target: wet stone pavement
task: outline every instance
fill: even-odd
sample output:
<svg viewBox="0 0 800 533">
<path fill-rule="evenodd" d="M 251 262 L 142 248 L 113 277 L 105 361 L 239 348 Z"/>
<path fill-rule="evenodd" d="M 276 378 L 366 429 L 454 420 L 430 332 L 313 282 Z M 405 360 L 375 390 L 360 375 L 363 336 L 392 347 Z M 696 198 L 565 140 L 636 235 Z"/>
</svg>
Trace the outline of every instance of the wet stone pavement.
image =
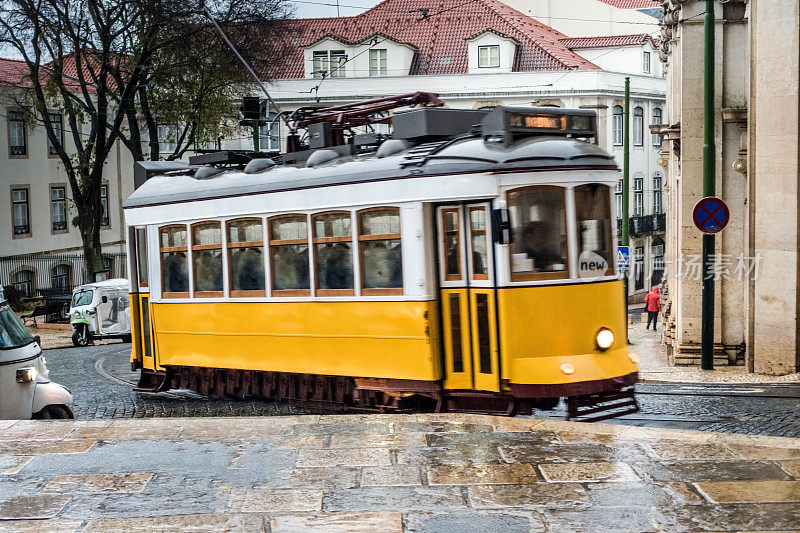
<svg viewBox="0 0 800 533">
<path fill-rule="evenodd" d="M 52 379 L 70 388 L 75 396 L 73 408 L 78 419 L 114 418 L 264 416 L 294 414 L 304 414 L 303 410 L 289 404 L 249 399 L 209 398 L 186 391 L 173 391 L 157 394 L 138 394 L 131 391 L 139 372 L 132 372 L 128 361 L 130 344 L 113 343 L 104 345 L 45 351 Z M 636 386 L 641 412 L 610 422 L 615 424 L 794 437 L 800 437 L 800 384 L 757 384 L 641 383 Z M 566 414 L 563 404 L 553 412 L 535 412 L 535 418 L 563 419 Z"/>
<path fill-rule="evenodd" d="M 382 532 L 677 531 L 745 531 L 790 530 L 800 528 L 800 440 L 796 439 L 469 415 L 309 415 L 263 417 L 115 419 L 72 421 L 0 421 L 0 531 L 125 531 L 147 529 L 163 531 L 378 531 Z"/>
</svg>

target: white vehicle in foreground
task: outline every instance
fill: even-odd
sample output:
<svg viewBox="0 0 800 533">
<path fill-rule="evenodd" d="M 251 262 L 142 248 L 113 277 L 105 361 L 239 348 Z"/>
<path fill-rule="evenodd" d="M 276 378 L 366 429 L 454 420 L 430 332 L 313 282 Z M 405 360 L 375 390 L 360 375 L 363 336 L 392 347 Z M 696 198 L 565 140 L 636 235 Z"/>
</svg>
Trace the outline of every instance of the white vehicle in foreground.
<svg viewBox="0 0 800 533">
<path fill-rule="evenodd" d="M 33 337 L 7 303 L 0 288 L 0 419 L 65 419 L 74 418 L 71 406 L 73 399 L 71 392 L 64 387 L 50 381 L 48 368 L 37 338 Z"/>
</svg>

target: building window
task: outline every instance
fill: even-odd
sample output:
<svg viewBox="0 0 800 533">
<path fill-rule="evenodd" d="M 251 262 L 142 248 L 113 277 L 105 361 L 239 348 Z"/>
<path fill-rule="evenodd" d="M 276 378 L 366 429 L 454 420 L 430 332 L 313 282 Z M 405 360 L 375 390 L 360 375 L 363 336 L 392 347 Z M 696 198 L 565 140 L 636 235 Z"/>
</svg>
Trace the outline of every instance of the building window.
<svg viewBox="0 0 800 533">
<path fill-rule="evenodd" d="M 31 233 L 29 215 L 29 190 L 20 188 L 22 189 L 12 189 L 12 204 L 13 226 L 13 235 L 27 235 Z"/>
<path fill-rule="evenodd" d="M 353 255 L 352 244 L 351 216 L 349 212 L 315 214 L 312 218 L 316 284 L 318 296 L 354 295 Z"/>
<path fill-rule="evenodd" d="M 616 218 L 621 220 L 623 212 L 623 205 L 622 201 L 623 195 L 622 196 L 623 186 L 623 180 L 621 179 L 617 181 L 617 185 L 615 188 L 615 202 Z"/>
<path fill-rule="evenodd" d="M 60 264 L 55 266 L 51 270 L 51 288 L 59 290 L 59 294 L 68 294 L 71 290 L 71 267 L 66 264 Z"/>
<path fill-rule="evenodd" d="M 635 290 L 642 290 L 644 287 L 644 247 L 635 247 L 634 264 L 634 268 Z"/>
<path fill-rule="evenodd" d="M 189 296 L 187 229 L 182 225 L 168 226 L 160 228 L 160 245 L 162 276 L 162 296 L 166 298 L 185 298 Z"/>
<path fill-rule="evenodd" d="M 159 124 L 157 127 L 159 146 L 159 153 L 162 154 L 171 155 L 177 150 L 177 136 L 178 128 L 177 124 Z"/>
<path fill-rule="evenodd" d="M 60 147 L 63 148 L 64 143 L 62 113 L 48 113 L 48 120 L 53 130 L 54 135 L 58 142 Z M 47 138 L 48 150 L 48 154 L 52 156 L 58 155 L 57 146 L 52 143 L 49 136 Z"/>
<path fill-rule="evenodd" d="M 663 213 L 663 194 L 662 177 L 659 175 L 655 175 L 653 178 L 653 211 L 655 214 L 659 214 Z"/>
<path fill-rule="evenodd" d="M 652 73 L 651 72 L 651 53 L 646 51 L 644 52 L 643 53 L 643 73 L 648 74 Z"/>
<path fill-rule="evenodd" d="M 114 261 L 112 256 L 105 255 L 103 258 L 103 270 L 108 273 L 109 280 L 115 276 L 113 276 L 114 270 L 113 271 Z"/>
<path fill-rule="evenodd" d="M 259 141 L 259 149 L 263 151 L 268 150 L 280 151 L 280 120 L 277 114 L 268 112 L 267 103 L 262 104 L 261 115 L 263 121 L 259 126 L 260 137 Z"/>
<path fill-rule="evenodd" d="M 345 70 L 344 66 L 347 61 L 347 56 L 344 50 L 332 50 L 328 51 L 317 51 L 313 52 L 313 77 L 317 78 L 332 77 L 345 77 Z"/>
<path fill-rule="evenodd" d="M 9 111 L 8 115 L 10 156 L 23 156 L 27 155 L 27 130 L 22 111 Z"/>
<path fill-rule="evenodd" d="M 653 108 L 652 125 L 661 125 L 663 120 L 662 115 L 662 108 Z M 652 134 L 652 142 L 653 146 L 657 147 L 661 147 L 662 141 L 661 135 L 657 134 Z"/>
<path fill-rule="evenodd" d="M 34 276 L 32 270 L 25 269 L 17 272 L 11 276 L 11 284 L 18 292 L 20 297 L 25 298 L 30 298 L 33 296 L 34 284 L 33 286 Z"/>
<path fill-rule="evenodd" d="M 634 177 L 634 216 L 643 216 L 643 178 L 639 177 Z"/>
<path fill-rule="evenodd" d="M 269 220 L 269 244 L 271 267 L 272 288 L 274 296 L 310 296 L 310 279 L 307 217 L 303 215 L 283 215 Z"/>
<path fill-rule="evenodd" d="M 613 107 L 613 144 L 619 146 L 623 145 L 624 139 L 624 135 L 623 122 L 624 118 L 623 113 L 623 107 L 618 105 Z"/>
<path fill-rule="evenodd" d="M 387 49 L 370 49 L 369 56 L 369 76 L 385 76 L 388 74 L 387 65 Z"/>
<path fill-rule="evenodd" d="M 63 186 L 51 187 L 51 226 L 53 231 L 60 231 L 67 230 L 66 215 L 66 188 Z"/>
<path fill-rule="evenodd" d="M 548 186 L 535 186 L 509 191 L 507 197 L 512 232 L 511 255 L 511 281 L 518 281 L 567 278 L 569 274 L 567 269 L 568 261 L 566 227 L 565 191 L 562 187 Z"/>
<path fill-rule="evenodd" d="M 399 208 L 381 207 L 361 211 L 358 215 L 358 236 L 360 247 L 360 256 L 362 291 L 363 295 L 403 294 L 403 283 L 400 214 Z"/>
<path fill-rule="evenodd" d="M 265 263 L 263 241 L 262 219 L 241 219 L 227 222 L 228 246 L 228 255 L 230 278 L 230 296 L 235 297 L 242 297 L 265 296 Z"/>
<path fill-rule="evenodd" d="M 652 245 L 652 271 L 651 284 L 656 285 L 660 284 L 663 278 L 664 266 L 664 241 L 660 239 L 655 239 Z"/>
<path fill-rule="evenodd" d="M 223 297 L 223 274 L 221 232 L 221 222 L 202 222 L 192 225 L 192 243 L 191 241 L 194 287 L 194 297 Z"/>
<path fill-rule="evenodd" d="M 478 46 L 478 68 L 487 68 L 498 67 L 500 66 L 499 45 L 492 45 L 488 46 Z"/>
<path fill-rule="evenodd" d="M 110 225 L 109 215 L 108 194 L 108 185 L 101 185 L 100 190 L 100 197 L 102 209 L 101 222 L 101 226 L 106 227 Z"/>
<path fill-rule="evenodd" d="M 644 129 L 643 113 L 643 109 L 638 106 L 634 108 L 633 117 L 634 115 L 633 126 L 634 146 L 643 146 L 644 142 L 644 137 L 643 133 Z"/>
</svg>

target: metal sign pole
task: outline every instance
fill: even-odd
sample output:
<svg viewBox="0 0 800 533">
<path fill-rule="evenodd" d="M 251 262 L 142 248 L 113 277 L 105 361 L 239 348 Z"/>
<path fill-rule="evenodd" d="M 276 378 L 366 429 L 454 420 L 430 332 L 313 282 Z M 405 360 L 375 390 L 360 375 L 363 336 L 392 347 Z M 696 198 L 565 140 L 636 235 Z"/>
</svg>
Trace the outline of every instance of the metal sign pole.
<svg viewBox="0 0 800 533">
<path fill-rule="evenodd" d="M 715 26 L 714 0 L 706 0 L 704 23 L 704 134 L 703 157 L 703 197 L 715 196 L 715 157 L 714 104 L 715 93 L 714 86 Z M 701 343 L 701 370 L 713 370 L 714 366 L 713 354 L 714 342 L 714 269 L 712 263 L 715 246 L 715 234 L 704 233 L 702 251 L 702 298 Z"/>
<path fill-rule="evenodd" d="M 630 152 L 630 78 L 626 76 L 625 80 L 624 99 L 623 122 L 623 161 L 622 206 L 622 229 L 621 242 L 622 246 L 629 247 L 629 186 Z M 628 302 L 630 271 L 630 267 L 625 271 L 624 284 L 625 319 L 628 320 Z"/>
</svg>

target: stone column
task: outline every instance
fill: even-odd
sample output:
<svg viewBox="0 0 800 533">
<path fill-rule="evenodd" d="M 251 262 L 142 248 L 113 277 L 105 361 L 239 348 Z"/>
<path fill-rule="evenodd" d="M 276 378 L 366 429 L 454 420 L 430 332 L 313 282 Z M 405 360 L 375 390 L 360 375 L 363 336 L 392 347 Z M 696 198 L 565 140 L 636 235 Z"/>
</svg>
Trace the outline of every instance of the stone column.
<svg viewBox="0 0 800 533">
<path fill-rule="evenodd" d="M 798 67 L 800 35 L 800 8 L 797 1 L 765 0 L 751 0 L 751 53 L 753 57 L 750 84 L 751 97 L 750 114 L 750 173 L 753 180 L 754 204 L 753 231 L 756 252 L 761 258 L 758 276 L 754 283 L 753 344 L 754 369 L 757 373 L 784 374 L 798 370 L 798 311 L 800 284 L 798 278 L 798 231 L 800 202 L 798 187 L 800 172 L 800 101 Z"/>
</svg>

